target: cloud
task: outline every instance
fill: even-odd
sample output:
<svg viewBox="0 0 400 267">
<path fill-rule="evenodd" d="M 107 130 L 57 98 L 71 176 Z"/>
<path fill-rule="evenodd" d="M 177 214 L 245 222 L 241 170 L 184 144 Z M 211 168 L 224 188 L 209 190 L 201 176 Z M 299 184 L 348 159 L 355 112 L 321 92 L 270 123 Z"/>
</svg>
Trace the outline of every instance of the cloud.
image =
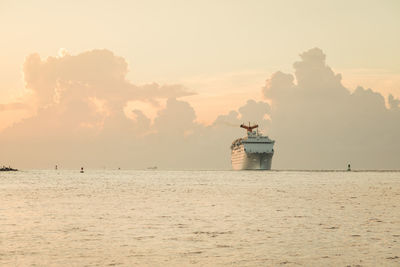
<svg viewBox="0 0 400 267">
<path fill-rule="evenodd" d="M 265 119 L 265 115 L 269 114 L 270 112 L 270 107 L 268 103 L 261 101 L 257 101 L 259 102 L 249 99 L 246 104 L 238 109 L 240 114 L 241 114 L 240 120 L 244 121 L 245 122 L 257 123 L 263 125 L 263 124 L 267 124 L 269 120 Z"/>
<path fill-rule="evenodd" d="M 33 91 L 40 107 L 52 104 L 56 101 L 63 101 L 64 98 L 71 99 L 81 99 L 90 97 L 94 97 L 106 100 L 112 109 L 119 109 L 129 100 L 136 100 L 151 101 L 156 103 L 157 99 L 163 98 L 188 96 L 194 94 L 182 85 L 161 85 L 154 83 L 138 86 L 131 83 L 125 78 L 128 72 L 128 65 L 124 58 L 116 56 L 110 51 L 105 49 L 88 51 L 74 56 L 64 53 L 62 57 L 50 57 L 43 61 L 38 54 L 32 54 L 26 58 L 23 68 L 26 88 Z"/>
<path fill-rule="evenodd" d="M 240 124 L 245 123 L 258 124 L 260 130 L 268 131 L 270 124 L 270 118 L 269 120 L 270 107 L 267 102 L 260 101 L 256 101 L 250 98 L 246 103 L 246 104 L 240 107 L 236 110 L 232 110 L 227 114 L 223 114 L 218 116 L 212 125 L 212 127 L 233 127 L 237 129 Z M 237 131 L 233 131 L 237 134 L 244 133 Z M 226 129 L 231 131 L 233 129 Z"/>
<path fill-rule="evenodd" d="M 23 103 L 17 102 L 14 103 L 0 104 L 0 113 L 1 111 L 16 110 L 23 110 L 27 109 L 27 105 Z"/>
<path fill-rule="evenodd" d="M 398 168 L 400 145 L 397 139 L 400 134 L 400 100 L 390 95 L 386 100 L 381 94 L 359 86 L 352 91 L 342 85 L 340 74 L 336 74 L 326 63 L 326 56 L 320 49 L 314 48 L 301 54 L 298 62 L 294 63 L 294 75 L 277 71 L 267 80 L 262 92 L 267 101 L 248 100 L 240 106 L 223 114 L 215 114 L 216 120 L 208 126 L 198 122 L 196 111 L 184 97 L 194 94 L 191 90 L 180 84 L 162 85 L 155 83 L 136 85 L 127 80 L 128 66 L 124 59 L 107 50 L 93 50 L 74 56 L 64 52 L 58 57 L 51 57 L 43 60 L 36 54 L 27 57 L 24 67 L 24 75 L 27 89 L 31 91 L 36 104 L 35 114 L 0 132 L 0 163 L 23 168 L 48 168 L 56 164 L 65 168 L 77 168 L 84 166 L 95 168 L 107 167 L 140 168 L 157 165 L 162 169 L 230 169 L 230 145 L 233 140 L 245 135 L 245 131 L 239 128 L 240 123 L 257 122 L 263 131 L 276 141 L 273 169 L 344 169 L 349 161 L 354 168 L 369 169 L 391 169 Z M 22 102 L 0 106 L 4 110 L 24 108 L 27 103 Z M 149 110 L 154 106 L 158 111 L 153 114 Z"/>
<path fill-rule="evenodd" d="M 163 134 L 173 134 L 179 136 L 191 130 L 195 125 L 195 121 L 196 117 L 194 109 L 191 107 L 189 103 L 183 101 L 179 101 L 174 98 L 167 99 L 166 108 L 160 111 L 154 121 L 154 127 L 158 133 Z"/>
<path fill-rule="evenodd" d="M 64 132 L 77 131 L 81 128 L 109 128 L 116 121 L 126 126 L 132 123 L 124 113 L 124 109 L 128 102 L 133 101 L 148 103 L 154 106 L 158 106 L 161 99 L 176 98 L 195 94 L 180 84 L 162 85 L 152 83 L 139 86 L 130 83 L 126 78 L 128 71 L 128 65 L 124 58 L 116 56 L 110 51 L 105 49 L 88 51 L 74 56 L 62 51 L 61 56 L 52 57 L 42 60 L 38 54 L 32 54 L 26 58 L 23 68 L 26 88 L 32 92 L 32 97 L 36 104 L 37 114 L 14 126 L 18 128 L 31 123 L 37 125 L 33 132 L 40 132 L 43 128 L 46 133 L 54 131 L 56 135 L 58 127 Z M 6 109 L 23 107 L 25 103 L 15 103 L 17 104 L 1 105 L 0 109 Z M 132 112 L 143 121 L 143 114 L 137 110 Z"/>
<path fill-rule="evenodd" d="M 369 88 L 373 88 L 377 90 L 386 97 L 391 94 L 396 97 L 400 97 L 400 74 L 396 72 L 391 71 L 384 69 L 380 69 L 376 68 L 370 69 L 366 68 L 362 69 L 358 68 L 354 69 L 350 69 L 339 69 L 342 74 L 343 78 L 342 82 L 345 87 L 351 90 L 355 88 L 359 85 L 363 85 Z"/>
<path fill-rule="evenodd" d="M 400 123 L 399 100 L 390 95 L 388 99 L 389 108 L 386 107 L 384 98 L 381 94 L 359 86 L 352 92 L 341 84 L 341 74 L 335 74 L 325 61 L 326 57 L 320 48 L 313 48 L 301 54 L 300 61 L 294 63 L 295 75 L 277 72 L 268 80 L 262 91 L 265 97 L 272 101 L 271 121 L 271 133 L 276 140 L 276 154 L 274 160 L 274 166 L 279 168 L 312 169 L 334 168 L 343 169 L 349 161 L 353 164 L 355 168 L 370 169 L 397 169 L 400 158 L 400 143 L 396 141 L 400 133 Z"/>
<path fill-rule="evenodd" d="M 30 90 L 36 111 L 32 116 L 24 119 L 0 133 L 0 144 L 3 153 L 0 154 L 0 162 L 28 168 L 47 168 L 55 164 L 66 167 L 75 168 L 82 165 L 95 167 L 108 166 L 131 168 L 144 168 L 148 166 L 158 165 L 162 168 L 229 168 L 229 144 L 238 134 L 243 135 L 243 131 L 238 128 L 239 121 L 259 118 L 266 121 L 263 116 L 270 110 L 268 104 L 251 100 L 238 110 L 228 113 L 237 115 L 231 123 L 236 123 L 237 130 L 216 123 L 208 127 L 197 122 L 196 112 L 190 104 L 180 98 L 195 94 L 181 84 L 161 85 L 155 82 L 142 85 L 134 85 L 127 80 L 128 66 L 124 59 L 107 50 L 93 50 L 73 56 L 64 51 L 57 57 L 50 57 L 44 60 L 37 54 L 28 56 L 24 64 L 24 76 L 26 89 Z M 159 109 L 154 118 L 149 118 L 142 108 L 152 106 Z M 24 103 L 4 105 L 0 108 L 7 109 L 23 107 Z"/>
<path fill-rule="evenodd" d="M 399 99 L 395 99 L 393 96 L 393 95 L 390 94 L 388 98 L 389 109 L 390 108 L 392 110 L 399 110 L 400 108 L 400 101 Z"/>
</svg>

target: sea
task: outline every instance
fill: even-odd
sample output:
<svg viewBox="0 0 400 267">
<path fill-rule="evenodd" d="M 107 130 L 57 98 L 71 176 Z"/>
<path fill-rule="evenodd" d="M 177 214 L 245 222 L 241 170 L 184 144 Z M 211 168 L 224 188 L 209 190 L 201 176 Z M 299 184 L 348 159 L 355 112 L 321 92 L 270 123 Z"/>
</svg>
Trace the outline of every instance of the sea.
<svg viewBox="0 0 400 267">
<path fill-rule="evenodd" d="M 79 170 L 32 170 L 13 172 L 0 172 L 0 266 L 400 266 L 400 172 L 276 171 L 224 171 L 88 170 L 79 174 Z"/>
</svg>

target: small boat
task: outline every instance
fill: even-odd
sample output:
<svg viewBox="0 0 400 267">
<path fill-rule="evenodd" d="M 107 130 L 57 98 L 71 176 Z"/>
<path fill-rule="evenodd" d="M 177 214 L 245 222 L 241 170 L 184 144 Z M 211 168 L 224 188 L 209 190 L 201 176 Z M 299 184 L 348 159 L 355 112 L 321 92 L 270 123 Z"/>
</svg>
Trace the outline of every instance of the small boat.
<svg viewBox="0 0 400 267">
<path fill-rule="evenodd" d="M 146 168 L 149 170 L 157 170 L 157 166 L 152 166 L 150 167 Z"/>
</svg>

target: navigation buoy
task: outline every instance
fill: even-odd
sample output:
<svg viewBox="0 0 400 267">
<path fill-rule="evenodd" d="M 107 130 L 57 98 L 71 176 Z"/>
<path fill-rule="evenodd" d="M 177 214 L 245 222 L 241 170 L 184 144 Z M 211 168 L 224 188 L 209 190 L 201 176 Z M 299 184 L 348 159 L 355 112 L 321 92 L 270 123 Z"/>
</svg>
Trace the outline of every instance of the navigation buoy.
<svg viewBox="0 0 400 267">
<path fill-rule="evenodd" d="M 351 171 L 351 165 L 349 163 L 348 166 L 347 171 Z"/>
<path fill-rule="evenodd" d="M 85 168 L 81 167 L 80 173 L 84 173 L 84 169 Z"/>
</svg>

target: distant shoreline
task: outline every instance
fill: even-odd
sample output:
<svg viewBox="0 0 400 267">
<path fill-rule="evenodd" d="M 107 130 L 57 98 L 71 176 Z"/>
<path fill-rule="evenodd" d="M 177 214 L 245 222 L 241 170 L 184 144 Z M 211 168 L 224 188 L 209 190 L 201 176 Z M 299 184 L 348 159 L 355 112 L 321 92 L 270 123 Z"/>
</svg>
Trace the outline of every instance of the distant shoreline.
<svg viewBox="0 0 400 267">
<path fill-rule="evenodd" d="M 344 169 L 282 169 L 260 170 L 247 170 L 215 169 L 156 169 L 158 170 L 150 169 L 115 169 L 109 168 L 111 169 L 86 169 L 92 171 L 138 171 L 161 172 L 168 172 L 173 171 L 181 172 L 190 171 L 228 171 L 241 172 L 245 171 L 256 172 L 267 172 L 265 173 L 272 172 L 343 172 L 347 173 L 356 172 L 400 172 L 400 169 L 396 170 L 391 170 L 377 169 L 373 170 L 361 169 L 354 169 L 349 171 Z M 1 167 L 0 171 L 20 171 L 20 170 L 9 167 Z M 24 171 L 33 171 L 31 170 L 39 171 L 37 170 L 47 171 L 54 170 L 52 169 L 25 169 Z M 74 171 L 77 169 L 58 169 L 57 171 Z"/>
<path fill-rule="evenodd" d="M 18 169 L 14 169 L 10 167 L 6 167 L 4 165 L 1 169 L 0 167 L 0 171 L 18 171 Z"/>
<path fill-rule="evenodd" d="M 345 170 L 305 170 L 291 169 L 287 170 L 281 169 L 283 170 L 271 170 L 269 171 L 282 172 L 400 172 L 400 170 L 361 170 L 363 169 L 357 170 L 349 170 L 351 171 Z"/>
</svg>

